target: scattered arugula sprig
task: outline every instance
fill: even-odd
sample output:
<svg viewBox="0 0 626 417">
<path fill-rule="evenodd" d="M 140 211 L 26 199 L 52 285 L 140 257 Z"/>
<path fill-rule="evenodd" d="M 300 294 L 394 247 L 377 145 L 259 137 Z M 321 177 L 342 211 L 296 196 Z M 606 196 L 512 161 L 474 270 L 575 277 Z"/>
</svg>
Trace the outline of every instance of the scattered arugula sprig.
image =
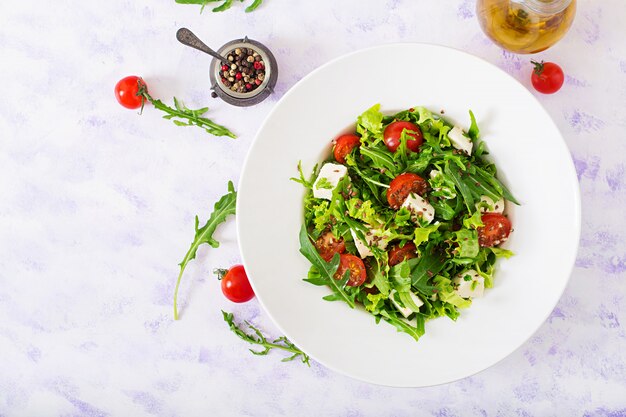
<svg viewBox="0 0 626 417">
<path fill-rule="evenodd" d="M 205 7 L 210 3 L 216 3 L 222 0 L 174 0 L 179 4 L 196 4 L 201 5 L 200 13 L 202 13 Z M 222 4 L 212 9 L 212 12 L 222 12 L 230 9 L 234 1 L 235 0 L 224 0 Z M 255 10 L 262 4 L 263 0 L 254 0 L 245 10 L 246 13 L 249 13 Z M 242 2 L 245 0 L 240 0 L 238 1 Z"/>
<path fill-rule="evenodd" d="M 166 113 L 163 118 L 170 120 L 178 126 L 197 126 L 203 129 L 210 134 L 217 136 L 225 136 L 236 139 L 236 135 L 227 128 L 214 122 L 203 116 L 208 110 L 208 107 L 193 110 L 188 108 L 174 96 L 174 108 L 168 106 L 158 99 L 153 98 L 148 92 L 146 84 L 140 80 L 138 83 L 138 90 L 137 95 L 142 97 L 142 112 L 143 110 L 143 104 L 147 101 L 151 103 L 155 108 Z"/>
<path fill-rule="evenodd" d="M 214 248 L 219 247 L 219 242 L 213 238 L 213 234 L 219 224 L 223 223 L 229 215 L 235 215 L 237 194 L 234 188 L 232 181 L 228 182 L 228 193 L 220 198 L 214 205 L 214 209 L 207 222 L 202 228 L 198 228 L 199 222 L 198 216 L 195 217 L 195 236 L 190 248 L 187 252 L 183 260 L 179 265 L 180 269 L 175 288 L 174 297 L 174 319 L 177 320 L 179 319 L 177 303 L 179 288 L 182 276 L 187 265 L 191 260 L 195 259 L 198 247 L 204 243 L 208 244 Z"/>
<path fill-rule="evenodd" d="M 262 350 L 249 349 L 251 353 L 262 356 L 266 355 L 273 349 L 280 349 L 291 353 L 292 355 L 283 359 L 282 362 L 286 362 L 291 361 L 299 357 L 303 363 L 310 367 L 310 359 L 308 355 L 283 336 L 276 339 L 272 342 L 268 341 L 267 339 L 259 329 L 247 321 L 243 321 L 249 328 L 253 330 L 254 334 L 248 334 L 240 327 L 234 323 L 234 317 L 232 313 L 228 313 L 222 310 L 223 318 L 225 322 L 229 325 L 230 330 L 240 338 L 248 343 L 261 346 Z"/>
</svg>

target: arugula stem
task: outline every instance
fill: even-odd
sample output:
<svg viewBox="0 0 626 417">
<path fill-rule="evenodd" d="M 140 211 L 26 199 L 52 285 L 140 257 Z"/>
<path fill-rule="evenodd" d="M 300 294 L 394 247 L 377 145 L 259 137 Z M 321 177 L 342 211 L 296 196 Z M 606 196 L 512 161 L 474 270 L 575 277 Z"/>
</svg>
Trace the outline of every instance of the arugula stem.
<svg viewBox="0 0 626 417">
<path fill-rule="evenodd" d="M 189 125 L 194 125 L 199 127 L 211 134 L 217 136 L 225 136 L 236 139 L 236 135 L 224 126 L 218 124 L 207 118 L 202 116 L 209 108 L 194 110 L 189 109 L 181 103 L 174 97 L 175 109 L 165 104 L 160 100 L 154 98 L 148 93 L 146 85 L 140 81 L 138 81 L 138 89 L 137 95 L 142 97 L 142 112 L 143 110 L 143 103 L 146 101 L 150 102 L 156 109 L 163 111 L 167 115 L 163 117 L 169 119 L 176 118 L 189 121 L 185 123 L 178 120 L 172 120 L 175 124 L 180 126 Z"/>
<path fill-rule="evenodd" d="M 181 265 L 180 271 L 177 279 L 175 287 L 173 304 L 174 312 L 174 321 L 179 319 L 177 303 L 178 293 L 180 284 L 184 271 L 189 260 L 189 256 L 191 252 L 191 248 L 187 253 Z M 195 245 L 196 249 L 199 245 Z M 194 246 L 192 244 L 192 249 Z"/>
<path fill-rule="evenodd" d="M 234 323 L 234 316 L 232 313 L 228 313 L 222 310 L 223 318 L 228 325 L 231 331 L 244 341 L 254 345 L 262 346 L 265 349 L 258 351 L 249 348 L 251 353 L 262 356 L 267 355 L 271 349 L 279 349 L 291 353 L 292 355 L 281 360 L 285 362 L 291 361 L 300 356 L 301 361 L 310 367 L 310 357 L 286 338 L 287 337 L 282 336 L 270 343 L 259 329 L 247 321 L 244 322 L 255 334 L 248 334 L 240 327 Z"/>
</svg>

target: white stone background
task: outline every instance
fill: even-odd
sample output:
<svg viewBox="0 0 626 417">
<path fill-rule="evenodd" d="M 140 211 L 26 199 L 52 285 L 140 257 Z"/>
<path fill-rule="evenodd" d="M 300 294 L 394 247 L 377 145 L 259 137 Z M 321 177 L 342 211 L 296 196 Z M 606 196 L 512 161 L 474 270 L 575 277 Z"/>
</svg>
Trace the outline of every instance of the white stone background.
<svg viewBox="0 0 626 417">
<path fill-rule="evenodd" d="M 225 13 L 215 14 L 165 0 L 148 2 L 136 0 L 27 2 L 3 0 L 0 11 L 0 416 L 439 416 L 626 416 L 626 221 L 625 135 L 626 121 L 626 3 L 621 0 L 581 1 L 574 27 L 557 46 L 535 57 L 559 62 L 568 74 L 563 90 L 552 96 L 537 95 L 563 132 L 575 162 L 581 186 L 583 211 L 581 248 L 569 286 L 551 317 L 530 341 L 501 363 L 475 376 L 447 385 L 422 389 L 395 389 L 362 383 L 327 370 L 319 364 L 280 363 L 280 353 L 258 358 L 224 326 L 220 308 L 252 321 L 274 336 L 279 335 L 256 301 L 236 306 L 224 299 L 211 270 L 239 262 L 234 220 L 222 226 L 216 236 L 223 245 L 217 250 L 203 248 L 187 270 L 181 293 L 184 309 L 183 320 L 173 322 L 171 300 L 178 264 L 192 239 L 194 214 L 206 219 L 215 200 L 225 192 L 227 180 L 237 180 L 255 131 L 281 95 L 311 70 L 333 58 L 359 48 L 400 41 L 430 42 L 467 50 L 499 66 L 531 89 L 529 57 L 510 54 L 491 44 L 479 29 L 472 0 L 426 1 L 411 0 L 267 1 L 255 13 L 245 14 L 241 2 Z M 178 44 L 173 34 L 181 26 L 189 27 L 214 47 L 245 34 L 266 43 L 274 52 L 281 68 L 275 96 L 255 108 L 237 109 L 209 97 L 206 56 Z M 141 116 L 118 106 L 112 92 L 117 80 L 130 73 L 144 76 L 153 94 L 169 102 L 174 94 L 191 107 L 211 106 L 210 117 L 236 130 L 237 141 L 210 137 L 199 129 L 175 127 L 150 108 Z M 389 69 L 390 77 L 403 70 L 402 57 Z"/>
</svg>

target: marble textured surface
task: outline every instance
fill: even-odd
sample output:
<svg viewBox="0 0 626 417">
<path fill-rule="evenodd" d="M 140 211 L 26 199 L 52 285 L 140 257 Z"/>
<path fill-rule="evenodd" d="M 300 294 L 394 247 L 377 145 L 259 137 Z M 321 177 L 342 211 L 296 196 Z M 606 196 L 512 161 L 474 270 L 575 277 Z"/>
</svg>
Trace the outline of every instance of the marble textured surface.
<svg viewBox="0 0 626 417">
<path fill-rule="evenodd" d="M 105 2 L 60 0 L 55 2 L 0 2 L 0 361 L 0 416 L 112 416 L 117 415 L 210 416 L 626 416 L 626 140 L 626 45 L 623 26 L 626 4 L 621 0 L 581 1 L 575 25 L 562 43 L 536 57 L 561 63 L 567 74 L 566 85 L 557 95 L 539 97 L 564 134 L 576 165 L 582 192 L 583 219 L 580 252 L 568 288 L 548 321 L 523 347 L 497 365 L 473 377 L 447 385 L 423 389 L 394 389 L 353 381 L 314 363 L 310 369 L 299 363 L 281 363 L 279 354 L 256 358 L 222 323 L 220 308 L 254 322 L 271 335 L 279 335 L 256 301 L 235 306 L 224 299 L 210 270 L 239 262 L 234 221 L 229 222 L 216 233 L 223 245 L 217 250 L 202 249 L 187 271 L 181 293 L 184 308 L 181 322 L 172 321 L 171 297 L 178 264 L 192 238 L 194 214 L 206 218 L 214 201 L 225 192 L 227 179 L 237 180 L 243 160 L 257 128 L 280 96 L 309 71 L 328 60 L 358 48 L 399 41 L 432 42 L 467 50 L 499 66 L 529 87 L 529 57 L 509 54 L 492 45 L 479 30 L 472 0 L 431 1 L 401 0 L 284 1 L 268 0 L 256 13 L 244 14 L 240 3 L 219 16 L 167 0 L 157 2 L 114 0 Z M 236 109 L 209 97 L 206 57 L 177 43 L 173 33 L 182 25 L 190 28 L 215 47 L 244 34 L 268 44 L 278 58 L 281 73 L 275 96 L 255 108 Z M 154 95 L 169 100 L 175 94 L 191 106 L 211 105 L 210 116 L 237 130 L 237 141 L 209 137 L 198 129 L 175 127 L 150 108 L 140 116 L 117 105 L 112 92 L 115 81 L 128 74 L 142 74 Z M 389 68 L 389 77 L 405 70 L 400 56 Z"/>
</svg>

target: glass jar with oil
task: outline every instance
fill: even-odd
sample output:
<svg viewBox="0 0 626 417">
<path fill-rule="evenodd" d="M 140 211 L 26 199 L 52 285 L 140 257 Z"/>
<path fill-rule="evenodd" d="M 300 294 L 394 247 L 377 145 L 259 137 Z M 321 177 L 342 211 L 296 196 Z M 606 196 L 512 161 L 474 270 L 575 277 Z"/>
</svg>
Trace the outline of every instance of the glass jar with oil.
<svg viewBox="0 0 626 417">
<path fill-rule="evenodd" d="M 527 54 L 540 52 L 552 46 L 564 36 L 572 24 L 575 15 L 576 5 L 576 0 L 477 0 L 477 15 L 481 26 L 486 35 L 498 45 L 514 53 Z"/>
</svg>

